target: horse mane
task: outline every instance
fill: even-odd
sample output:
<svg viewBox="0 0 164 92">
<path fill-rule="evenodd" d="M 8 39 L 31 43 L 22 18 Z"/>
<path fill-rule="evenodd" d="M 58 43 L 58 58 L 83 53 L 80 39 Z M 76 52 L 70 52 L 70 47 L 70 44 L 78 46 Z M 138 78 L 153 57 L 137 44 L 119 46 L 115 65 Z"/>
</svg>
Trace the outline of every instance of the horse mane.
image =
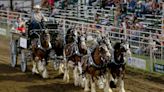
<svg viewBox="0 0 164 92">
<path fill-rule="evenodd" d="M 71 33 L 72 28 L 69 28 L 67 31 L 66 35 L 67 33 L 67 35 Z"/>
<path fill-rule="evenodd" d="M 118 41 L 116 44 L 115 42 L 114 49 L 114 50 L 119 49 L 121 45 L 120 41 L 119 43 Z"/>
<path fill-rule="evenodd" d="M 64 41 L 65 40 L 61 37 L 62 35 L 58 33 L 54 40 L 54 42 L 53 47 L 57 55 L 58 56 L 63 55 Z M 58 39 L 57 40 L 57 38 L 58 38 Z"/>
</svg>

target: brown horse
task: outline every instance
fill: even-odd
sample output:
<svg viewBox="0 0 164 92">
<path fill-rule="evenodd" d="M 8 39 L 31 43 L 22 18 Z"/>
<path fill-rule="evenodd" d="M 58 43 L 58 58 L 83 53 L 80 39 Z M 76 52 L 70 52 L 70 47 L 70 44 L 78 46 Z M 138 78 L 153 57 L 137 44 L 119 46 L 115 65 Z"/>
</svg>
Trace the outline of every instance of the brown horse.
<svg viewBox="0 0 164 92">
<path fill-rule="evenodd" d="M 119 88 L 119 92 L 125 92 L 124 85 L 124 81 L 123 81 L 125 73 L 125 67 L 126 61 L 125 63 L 126 59 L 125 61 L 125 56 L 128 50 L 126 47 L 126 44 L 118 42 L 118 44 L 117 42 L 114 46 L 114 56 L 112 61 L 109 65 L 108 68 L 109 66 L 110 74 L 110 80 L 109 78 L 110 88 L 107 90 L 111 90 L 108 92 L 112 92 L 111 88 L 116 88 L 116 87 L 118 83 Z"/>
<path fill-rule="evenodd" d="M 33 35 L 35 35 L 38 37 L 33 39 L 31 44 L 32 46 L 33 60 L 34 60 L 33 65 L 32 73 L 42 73 L 42 77 L 44 78 L 48 78 L 48 75 L 46 67 L 48 58 L 49 49 L 51 48 L 50 39 L 49 33 L 44 32 L 46 31 L 38 33 L 34 32 Z"/>
<path fill-rule="evenodd" d="M 50 52 L 50 57 L 53 61 L 54 68 L 55 70 L 59 69 L 59 74 L 62 73 L 63 73 L 63 69 L 62 68 L 63 64 L 62 60 L 63 62 L 63 56 L 64 42 L 64 37 L 62 33 L 63 32 L 55 31 L 57 32 L 50 33 L 51 35 L 52 40 L 51 38 L 51 40 L 52 48 Z"/>
<path fill-rule="evenodd" d="M 95 92 L 96 91 L 95 88 L 95 82 L 98 77 L 102 76 L 106 73 L 106 69 L 108 64 L 110 61 L 111 54 L 109 52 L 107 45 L 103 43 L 100 44 L 99 43 L 89 55 L 87 60 L 86 58 L 85 64 L 84 62 L 83 67 L 83 73 L 86 77 L 85 78 L 85 86 L 84 90 L 87 91 L 89 90 L 88 84 L 90 79 L 91 87 L 91 92 Z"/>
<path fill-rule="evenodd" d="M 81 61 L 82 57 L 87 54 L 87 48 L 85 42 L 85 37 L 83 36 L 77 36 L 76 30 L 71 30 L 70 28 L 67 32 L 66 39 L 66 44 L 64 50 L 64 54 L 66 62 L 65 65 L 66 70 L 65 68 L 65 70 L 63 79 L 68 81 L 67 82 L 69 81 L 69 65 L 71 65 L 74 69 L 75 86 L 76 85 L 77 85 L 79 84 L 75 81 L 77 80 L 76 77 L 77 76 L 79 75 L 77 73 L 79 72 L 77 71 L 78 69 L 80 73 L 82 73 L 81 64 L 82 66 Z M 71 61 L 73 62 L 70 62 Z"/>
</svg>

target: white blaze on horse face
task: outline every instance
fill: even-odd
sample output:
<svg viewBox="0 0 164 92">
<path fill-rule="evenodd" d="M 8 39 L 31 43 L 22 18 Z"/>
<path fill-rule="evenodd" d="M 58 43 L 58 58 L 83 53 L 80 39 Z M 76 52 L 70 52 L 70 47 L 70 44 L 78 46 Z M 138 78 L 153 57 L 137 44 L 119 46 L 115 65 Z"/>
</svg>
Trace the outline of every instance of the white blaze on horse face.
<svg viewBox="0 0 164 92">
<path fill-rule="evenodd" d="M 108 46 L 104 46 L 104 50 L 106 51 L 106 57 L 109 57 L 110 59 L 111 55 L 107 47 Z"/>
<path fill-rule="evenodd" d="M 80 38 L 81 42 L 81 48 L 83 49 L 87 49 L 86 43 L 85 42 L 85 38 L 83 36 Z"/>
<path fill-rule="evenodd" d="M 126 50 L 126 56 L 131 57 L 131 53 L 129 44 L 128 43 L 127 41 L 124 45 L 123 43 L 123 46 Z"/>
<path fill-rule="evenodd" d="M 111 44 L 109 39 L 106 39 L 106 43 L 107 43 L 109 49 L 113 51 L 113 48 Z"/>
</svg>

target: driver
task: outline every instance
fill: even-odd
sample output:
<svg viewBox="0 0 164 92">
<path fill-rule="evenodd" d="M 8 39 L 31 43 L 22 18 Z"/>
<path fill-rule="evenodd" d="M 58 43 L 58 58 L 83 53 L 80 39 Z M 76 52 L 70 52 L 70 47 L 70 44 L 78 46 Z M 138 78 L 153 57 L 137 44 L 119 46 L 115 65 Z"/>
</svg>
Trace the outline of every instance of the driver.
<svg viewBox="0 0 164 92">
<path fill-rule="evenodd" d="M 44 27 L 44 26 L 43 22 L 46 21 L 47 21 L 47 20 L 41 11 L 41 9 L 40 5 L 36 5 L 35 7 L 34 5 L 34 11 L 32 12 L 31 23 L 31 29 L 43 29 Z"/>
</svg>

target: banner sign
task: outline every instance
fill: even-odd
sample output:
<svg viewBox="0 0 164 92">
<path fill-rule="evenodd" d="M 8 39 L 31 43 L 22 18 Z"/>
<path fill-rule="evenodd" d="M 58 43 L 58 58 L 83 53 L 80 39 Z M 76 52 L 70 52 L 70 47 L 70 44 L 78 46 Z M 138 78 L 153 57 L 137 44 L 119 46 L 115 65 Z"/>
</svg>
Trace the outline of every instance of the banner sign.
<svg viewBox="0 0 164 92">
<path fill-rule="evenodd" d="M 164 65 L 160 64 L 154 64 L 154 71 L 157 72 L 164 73 Z"/>
<path fill-rule="evenodd" d="M 146 70 L 146 61 L 142 59 L 133 57 L 129 57 L 128 60 L 127 64 L 132 67 L 138 68 L 141 69 Z"/>
<path fill-rule="evenodd" d="M 20 37 L 20 47 L 25 48 L 27 48 L 27 39 Z"/>
<path fill-rule="evenodd" d="M 2 28 L 0 28 L 0 35 L 6 35 L 6 29 Z"/>
</svg>

